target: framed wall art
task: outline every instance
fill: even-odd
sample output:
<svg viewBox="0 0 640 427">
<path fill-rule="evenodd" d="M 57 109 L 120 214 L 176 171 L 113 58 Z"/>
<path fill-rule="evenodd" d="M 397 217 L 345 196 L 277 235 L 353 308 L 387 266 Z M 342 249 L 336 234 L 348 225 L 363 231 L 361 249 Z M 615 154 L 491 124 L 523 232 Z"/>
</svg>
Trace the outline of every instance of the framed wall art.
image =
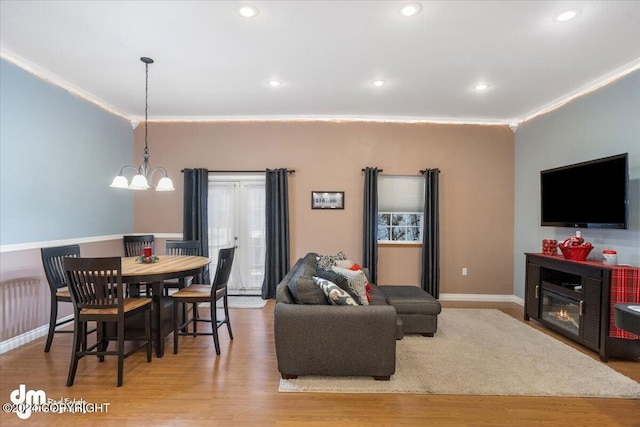
<svg viewBox="0 0 640 427">
<path fill-rule="evenodd" d="M 311 209 L 344 209 L 344 191 L 311 191 Z"/>
</svg>

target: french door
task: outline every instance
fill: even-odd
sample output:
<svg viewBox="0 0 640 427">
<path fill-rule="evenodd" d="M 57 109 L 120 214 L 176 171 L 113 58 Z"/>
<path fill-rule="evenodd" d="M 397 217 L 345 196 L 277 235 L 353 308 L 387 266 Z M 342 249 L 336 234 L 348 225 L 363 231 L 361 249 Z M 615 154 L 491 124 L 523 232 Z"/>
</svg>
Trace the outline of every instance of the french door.
<svg viewBox="0 0 640 427">
<path fill-rule="evenodd" d="M 218 252 L 220 248 L 236 247 L 231 275 L 228 286 L 228 293 L 232 295 L 260 295 L 264 276 L 265 256 L 265 175 L 243 174 L 244 175 L 224 176 L 210 175 L 208 191 L 209 241 L 209 251 L 212 265 L 214 270 L 217 264 Z M 212 279 L 216 271 L 211 271 Z"/>
</svg>

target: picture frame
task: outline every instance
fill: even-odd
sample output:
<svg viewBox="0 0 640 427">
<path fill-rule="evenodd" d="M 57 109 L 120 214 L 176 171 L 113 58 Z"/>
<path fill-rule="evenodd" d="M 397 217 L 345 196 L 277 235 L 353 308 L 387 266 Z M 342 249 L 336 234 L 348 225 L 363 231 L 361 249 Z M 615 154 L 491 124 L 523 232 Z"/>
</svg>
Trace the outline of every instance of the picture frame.
<svg viewBox="0 0 640 427">
<path fill-rule="evenodd" d="M 345 201 L 344 191 L 311 191 L 311 209 L 344 209 Z"/>
</svg>

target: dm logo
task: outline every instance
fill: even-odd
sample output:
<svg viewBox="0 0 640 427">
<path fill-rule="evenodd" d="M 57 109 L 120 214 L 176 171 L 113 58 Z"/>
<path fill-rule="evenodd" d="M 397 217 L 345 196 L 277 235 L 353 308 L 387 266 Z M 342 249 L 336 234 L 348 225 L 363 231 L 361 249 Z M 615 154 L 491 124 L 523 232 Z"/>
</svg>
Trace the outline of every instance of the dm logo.
<svg viewBox="0 0 640 427">
<path fill-rule="evenodd" d="M 14 390 L 10 394 L 10 399 L 12 403 L 16 405 L 16 414 L 21 419 L 28 419 L 32 413 L 32 409 L 38 407 L 47 403 L 46 393 L 42 390 L 26 390 L 26 384 L 20 384 L 19 388 Z"/>
</svg>

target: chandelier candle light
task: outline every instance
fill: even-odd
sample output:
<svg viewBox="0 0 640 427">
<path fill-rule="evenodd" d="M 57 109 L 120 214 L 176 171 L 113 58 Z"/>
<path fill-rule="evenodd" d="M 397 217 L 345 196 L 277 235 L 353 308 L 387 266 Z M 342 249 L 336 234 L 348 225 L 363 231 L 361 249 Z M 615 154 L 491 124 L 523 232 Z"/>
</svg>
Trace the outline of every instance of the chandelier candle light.
<svg viewBox="0 0 640 427">
<path fill-rule="evenodd" d="M 174 191 L 174 187 L 172 181 L 169 177 L 165 168 L 159 167 L 151 169 L 149 164 L 148 135 L 147 129 L 148 119 L 148 66 L 154 62 L 151 58 L 143 57 L 139 59 L 145 64 L 146 73 L 145 86 L 145 148 L 143 154 L 143 162 L 137 169 L 133 166 L 124 166 L 120 171 L 119 175 L 114 178 L 110 186 L 116 188 L 124 188 L 134 190 L 146 190 L 152 188 L 151 183 L 151 179 L 156 172 L 160 172 L 164 174 L 155 187 L 155 191 Z M 127 179 L 122 173 L 127 169 L 131 169 L 137 172 L 129 184 Z"/>
</svg>

